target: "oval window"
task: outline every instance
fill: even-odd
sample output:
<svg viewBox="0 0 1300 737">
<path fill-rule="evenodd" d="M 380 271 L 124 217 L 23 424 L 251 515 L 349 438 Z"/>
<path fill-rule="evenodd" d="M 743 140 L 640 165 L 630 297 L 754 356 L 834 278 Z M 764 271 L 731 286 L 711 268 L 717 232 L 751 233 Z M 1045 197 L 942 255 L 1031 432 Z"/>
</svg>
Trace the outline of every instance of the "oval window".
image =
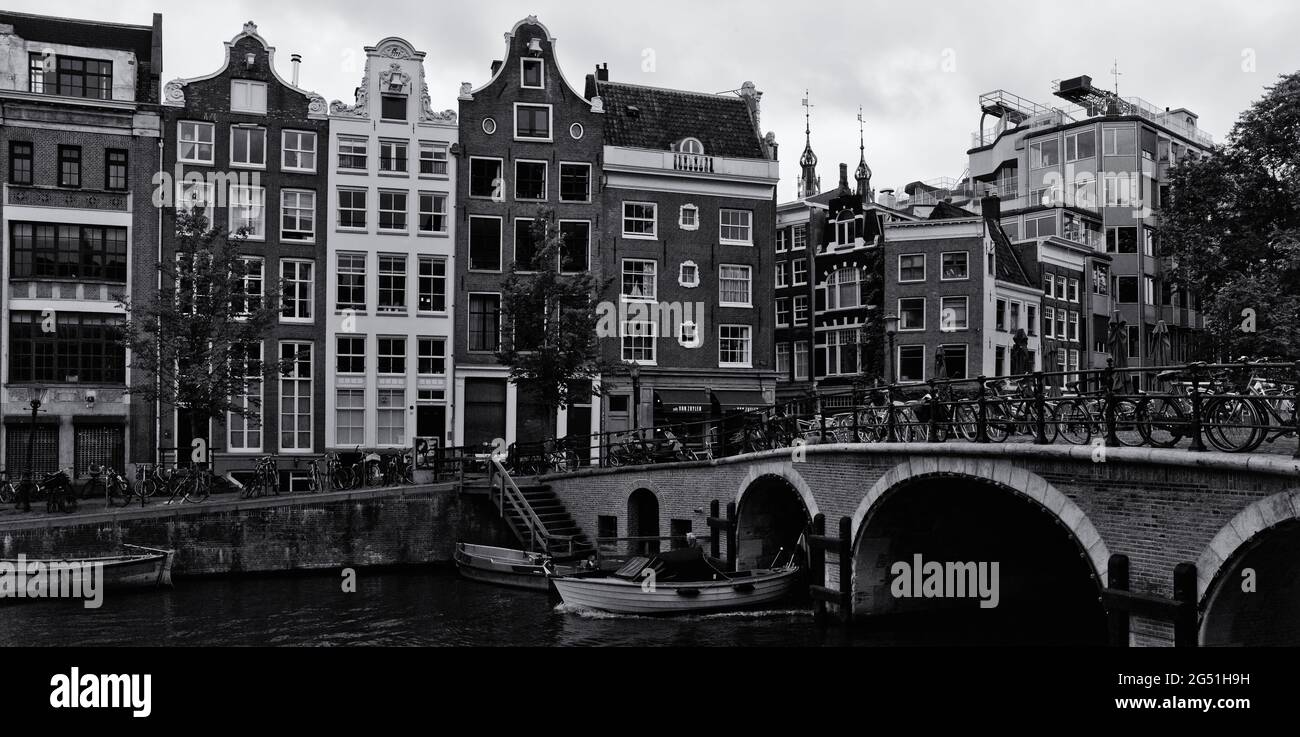
<svg viewBox="0 0 1300 737">
<path fill-rule="evenodd" d="M 483 119 L 482 128 L 486 134 L 491 135 L 495 133 L 497 126 L 495 120 L 491 117 Z"/>
<path fill-rule="evenodd" d="M 583 126 L 579 123 L 573 123 L 570 128 L 570 134 L 573 139 L 578 140 L 582 138 L 585 132 Z"/>
</svg>

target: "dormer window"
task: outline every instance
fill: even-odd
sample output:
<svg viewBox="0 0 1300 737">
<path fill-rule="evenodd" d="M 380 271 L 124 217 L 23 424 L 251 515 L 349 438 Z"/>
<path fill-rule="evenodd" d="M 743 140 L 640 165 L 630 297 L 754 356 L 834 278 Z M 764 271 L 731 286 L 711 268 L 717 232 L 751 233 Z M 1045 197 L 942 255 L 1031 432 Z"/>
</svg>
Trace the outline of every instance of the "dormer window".
<svg viewBox="0 0 1300 737">
<path fill-rule="evenodd" d="M 262 82 L 247 80 L 231 80 L 231 101 L 230 108 L 232 112 L 243 112 L 261 114 L 265 114 L 267 110 L 267 84 Z"/>
<path fill-rule="evenodd" d="M 854 244 L 857 236 L 858 228 L 857 224 L 859 220 L 852 211 L 846 210 L 837 217 L 836 224 L 836 245 L 841 246 L 850 246 Z"/>
<path fill-rule="evenodd" d="M 527 89 L 544 89 L 545 85 L 544 80 L 544 61 L 540 59 L 523 58 L 521 61 L 521 87 Z"/>
<path fill-rule="evenodd" d="M 679 152 L 686 154 L 700 155 L 704 154 L 704 148 L 701 142 L 695 138 L 686 138 L 679 143 Z"/>
<path fill-rule="evenodd" d="M 384 94 L 381 98 L 381 116 L 383 120 L 403 121 L 407 121 L 407 98 L 403 96 Z"/>
</svg>

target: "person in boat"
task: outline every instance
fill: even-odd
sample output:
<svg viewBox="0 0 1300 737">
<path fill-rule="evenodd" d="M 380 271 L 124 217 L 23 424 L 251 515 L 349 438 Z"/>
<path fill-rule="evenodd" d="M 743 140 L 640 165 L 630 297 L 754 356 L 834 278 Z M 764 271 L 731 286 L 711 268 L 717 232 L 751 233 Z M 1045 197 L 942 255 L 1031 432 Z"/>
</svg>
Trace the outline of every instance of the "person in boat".
<svg viewBox="0 0 1300 737">
<path fill-rule="evenodd" d="M 657 554 L 649 564 L 658 571 L 658 579 L 665 581 L 711 581 L 725 575 L 726 564 L 706 554 L 694 533 L 687 533 L 686 537 L 687 543 L 686 547 Z"/>
</svg>

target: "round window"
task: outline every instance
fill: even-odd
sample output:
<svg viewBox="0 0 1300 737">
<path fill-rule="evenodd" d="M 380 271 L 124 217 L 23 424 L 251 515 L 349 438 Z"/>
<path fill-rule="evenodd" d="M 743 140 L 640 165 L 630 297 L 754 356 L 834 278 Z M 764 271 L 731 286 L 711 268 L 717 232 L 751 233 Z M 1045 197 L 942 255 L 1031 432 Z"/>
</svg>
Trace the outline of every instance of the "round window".
<svg viewBox="0 0 1300 737">
<path fill-rule="evenodd" d="M 570 128 L 570 134 L 573 139 L 577 140 L 582 138 L 585 132 L 583 126 L 578 123 L 573 123 Z"/>
<path fill-rule="evenodd" d="M 486 134 L 491 135 L 495 133 L 497 128 L 496 121 L 491 117 L 483 119 L 482 128 Z"/>
</svg>

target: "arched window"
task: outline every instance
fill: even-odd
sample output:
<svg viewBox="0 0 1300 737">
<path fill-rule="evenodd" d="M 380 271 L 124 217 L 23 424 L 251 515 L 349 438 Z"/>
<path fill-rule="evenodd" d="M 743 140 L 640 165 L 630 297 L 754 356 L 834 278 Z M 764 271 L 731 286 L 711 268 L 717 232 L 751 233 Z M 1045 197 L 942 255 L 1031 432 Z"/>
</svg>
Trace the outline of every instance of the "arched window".
<svg viewBox="0 0 1300 737">
<path fill-rule="evenodd" d="M 858 267 L 845 267 L 834 272 L 829 275 L 825 284 L 826 298 L 826 309 L 831 310 L 855 308 L 861 306 L 861 273 Z"/>
<path fill-rule="evenodd" d="M 856 237 L 862 232 L 861 216 L 856 216 L 852 210 L 844 210 L 836 217 L 836 243 L 840 246 L 854 245 Z"/>
<path fill-rule="evenodd" d="M 679 151 L 682 153 L 700 155 L 704 154 L 704 148 L 701 142 L 695 138 L 685 138 L 679 145 Z"/>
</svg>

